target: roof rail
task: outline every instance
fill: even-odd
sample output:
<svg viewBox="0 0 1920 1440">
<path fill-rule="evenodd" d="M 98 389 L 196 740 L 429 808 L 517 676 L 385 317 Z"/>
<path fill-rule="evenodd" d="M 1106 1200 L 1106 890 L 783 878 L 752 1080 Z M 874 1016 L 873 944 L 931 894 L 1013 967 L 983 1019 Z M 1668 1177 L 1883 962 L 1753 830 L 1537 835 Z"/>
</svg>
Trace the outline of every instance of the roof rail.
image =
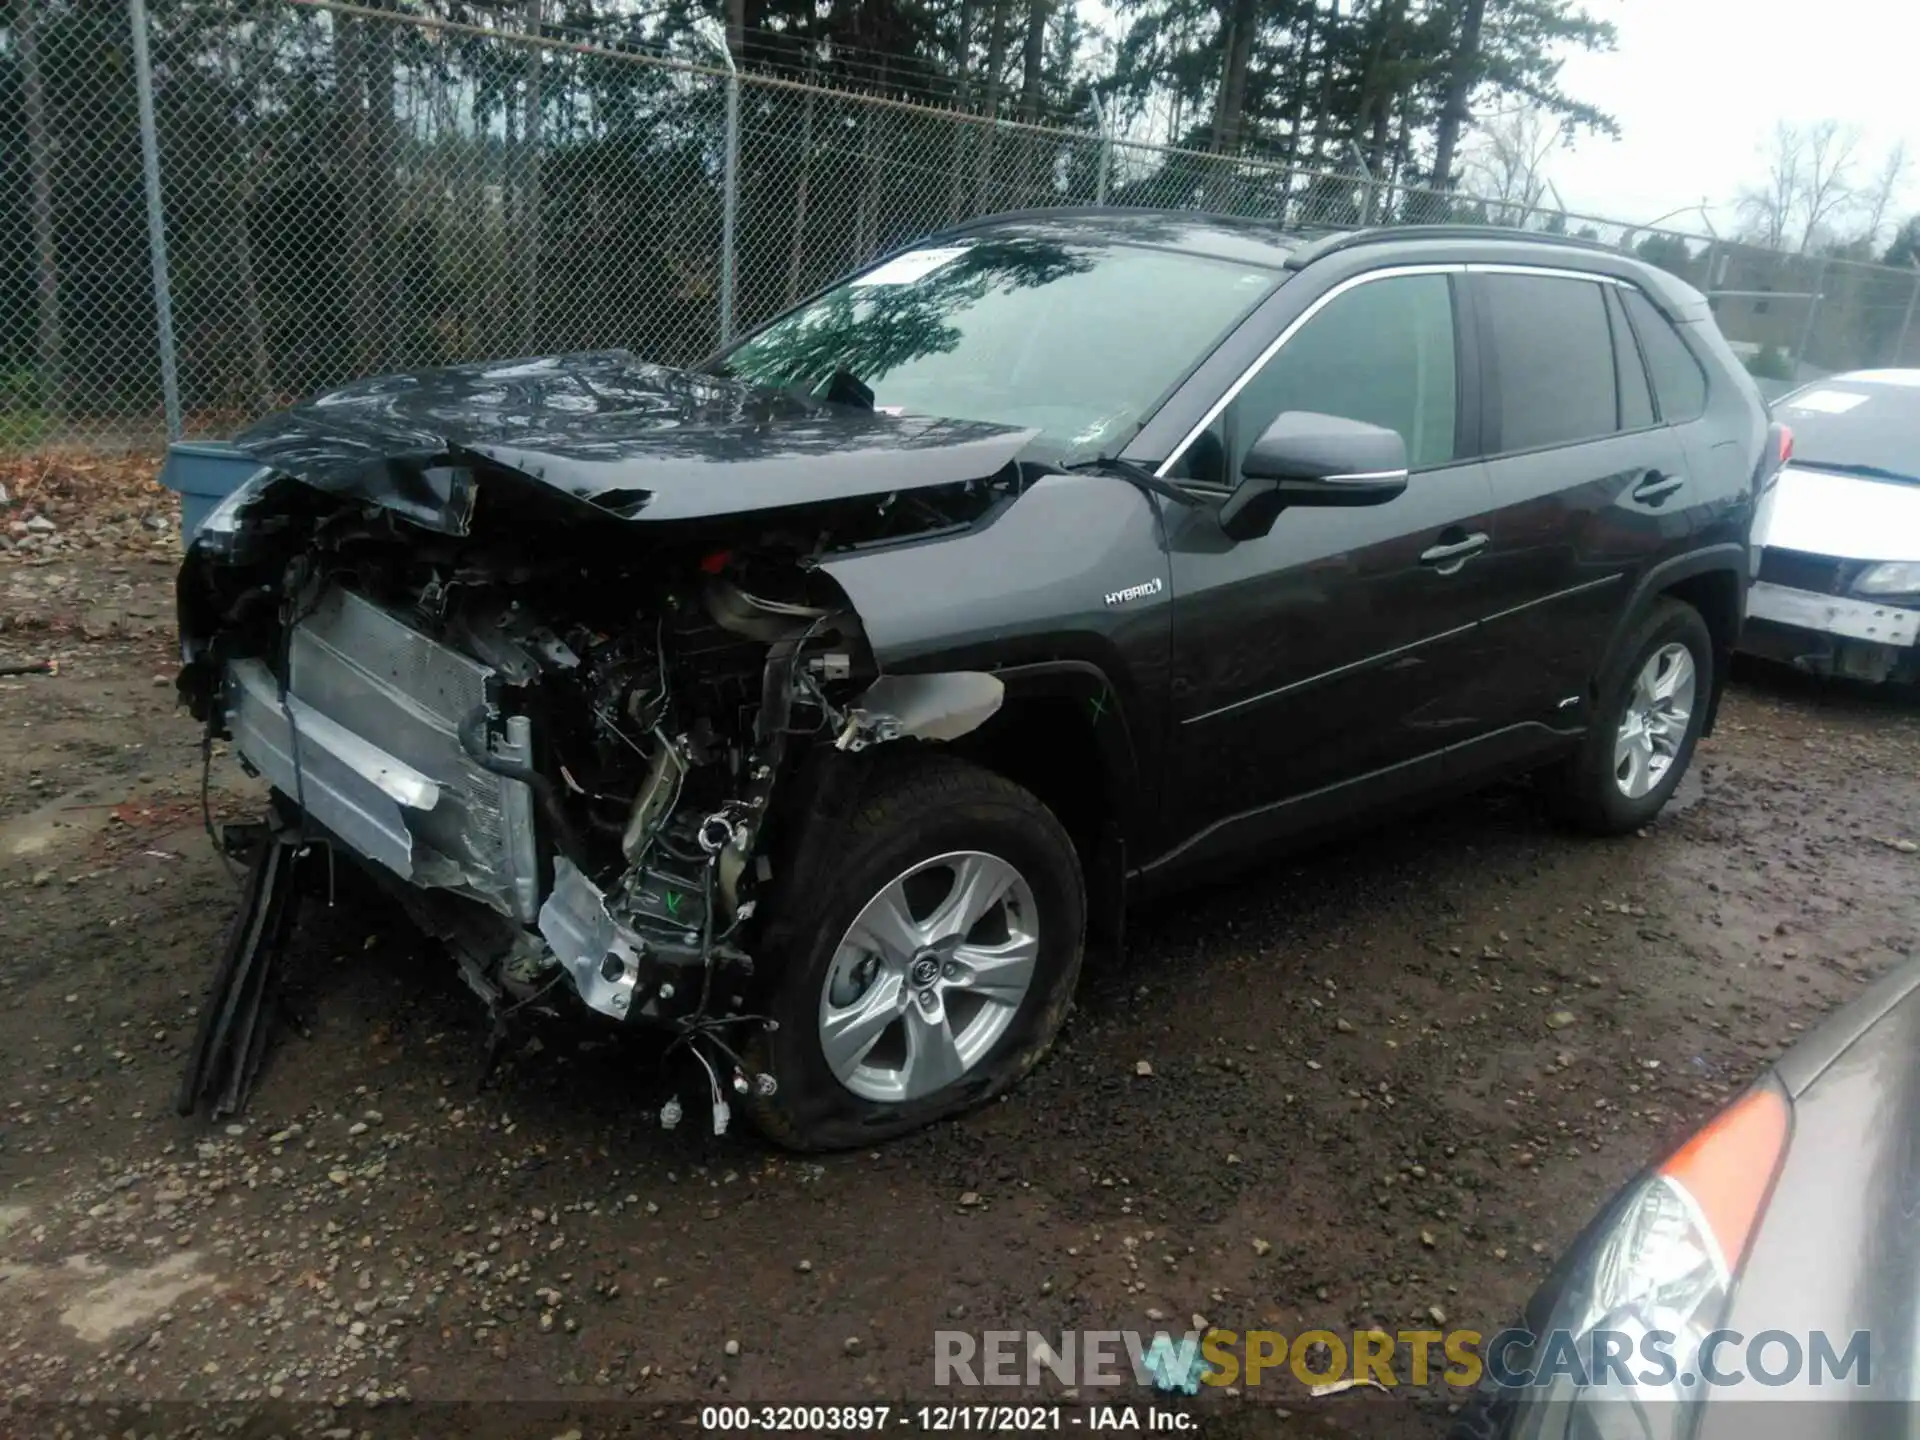
<svg viewBox="0 0 1920 1440">
<path fill-rule="evenodd" d="M 1575 236 L 1529 231 L 1509 227 L 1456 223 L 1398 225 L 1336 231 L 1313 240 L 1294 251 L 1287 261 L 1288 268 L 1299 270 L 1331 254 L 1372 244 L 1414 239 L 1487 241 L 1546 245 L 1619 255 L 1625 252 L 1599 242 Z"/>
<path fill-rule="evenodd" d="M 1180 218 L 1248 232 L 1290 243 L 1301 242 L 1307 235 L 1302 230 L 1286 228 L 1276 217 L 1245 216 L 1189 207 L 1172 207 L 1081 204 L 1031 207 L 983 214 L 956 222 L 911 243 L 918 245 L 928 239 L 1003 223 L 1042 220 L 1147 217 Z"/>
</svg>

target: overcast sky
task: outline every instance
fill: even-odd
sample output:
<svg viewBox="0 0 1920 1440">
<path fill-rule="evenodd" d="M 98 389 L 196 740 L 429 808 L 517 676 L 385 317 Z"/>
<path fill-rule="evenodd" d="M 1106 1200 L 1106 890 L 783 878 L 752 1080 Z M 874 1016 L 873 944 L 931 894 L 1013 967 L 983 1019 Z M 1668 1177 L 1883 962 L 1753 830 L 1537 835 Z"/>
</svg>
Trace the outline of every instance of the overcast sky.
<svg viewBox="0 0 1920 1440">
<path fill-rule="evenodd" d="M 1614 22 L 1619 34 L 1615 52 L 1570 57 L 1561 75 L 1564 91 L 1615 115 L 1622 130 L 1619 142 L 1589 137 L 1553 160 L 1549 173 L 1569 209 L 1643 225 L 1666 211 L 1708 200 L 1723 234 L 1731 227 L 1733 194 L 1766 173 L 1760 148 L 1778 118 L 1804 123 L 1829 117 L 1861 127 L 1864 137 L 1863 181 L 1893 143 L 1904 138 L 1917 163 L 1899 212 L 1920 211 L 1920 0 L 1817 0 L 1790 5 L 1774 0 L 1586 0 L 1591 14 Z M 1698 216 L 1679 216 L 1670 224 L 1698 231 Z"/>
</svg>

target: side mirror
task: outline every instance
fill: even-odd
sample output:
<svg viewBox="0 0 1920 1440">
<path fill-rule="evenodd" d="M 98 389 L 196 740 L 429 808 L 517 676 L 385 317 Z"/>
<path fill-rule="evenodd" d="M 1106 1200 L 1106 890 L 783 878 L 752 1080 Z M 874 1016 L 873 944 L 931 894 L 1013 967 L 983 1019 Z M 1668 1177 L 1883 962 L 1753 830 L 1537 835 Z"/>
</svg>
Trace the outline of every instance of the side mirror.
<svg viewBox="0 0 1920 1440">
<path fill-rule="evenodd" d="M 1242 481 L 1222 506 L 1218 519 L 1222 529 L 1233 540 L 1255 539 L 1269 532 L 1282 510 L 1292 506 L 1365 506 L 1386 503 L 1405 491 L 1410 470 L 1404 440 L 1397 432 L 1367 423 L 1312 412 L 1288 412 L 1279 416 L 1248 452 L 1241 466 Z"/>
</svg>

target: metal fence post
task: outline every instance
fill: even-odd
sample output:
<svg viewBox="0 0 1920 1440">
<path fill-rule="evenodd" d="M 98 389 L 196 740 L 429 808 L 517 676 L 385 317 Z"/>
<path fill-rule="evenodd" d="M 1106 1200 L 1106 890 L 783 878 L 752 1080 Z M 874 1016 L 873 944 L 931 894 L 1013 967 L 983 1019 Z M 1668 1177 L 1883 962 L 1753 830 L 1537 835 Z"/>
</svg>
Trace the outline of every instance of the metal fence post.
<svg viewBox="0 0 1920 1440">
<path fill-rule="evenodd" d="M 527 0 L 525 23 L 528 40 L 524 66 L 522 137 L 523 152 L 520 158 L 521 207 L 519 212 L 521 255 L 522 349 L 529 353 L 536 351 L 541 315 L 541 228 L 544 203 L 542 170 L 543 90 L 544 52 L 539 42 L 543 32 L 543 0 Z"/>
<path fill-rule="evenodd" d="M 1830 261 L 1824 256 L 1816 269 L 1809 299 L 1807 313 L 1797 347 L 1792 358 L 1795 382 L 1799 379 L 1799 370 L 1805 359 L 1813 338 L 1815 325 L 1823 297 L 1823 288 L 1827 277 Z"/>
<path fill-rule="evenodd" d="M 1363 198 L 1358 222 L 1363 227 L 1370 227 L 1374 222 L 1377 181 L 1364 153 L 1355 141 L 1349 140 L 1349 151 L 1362 176 L 1362 190 Z"/>
<path fill-rule="evenodd" d="M 739 144 L 739 71 L 729 43 L 729 33 L 713 15 L 705 15 L 694 23 L 694 35 L 723 60 L 727 71 L 725 97 L 725 134 L 722 179 L 722 208 L 718 287 L 718 314 L 719 343 L 724 346 L 730 343 L 734 333 L 736 250 L 735 230 L 738 188 Z"/>
<path fill-rule="evenodd" d="M 163 400 L 169 440 L 178 440 L 184 433 L 172 317 L 158 144 L 148 43 L 148 27 L 144 0 L 128 0 L 139 124 L 141 136 L 146 207 Z"/>
<path fill-rule="evenodd" d="M 719 309 L 720 342 L 723 346 L 730 343 L 734 334 L 736 247 L 735 233 L 738 189 L 739 139 L 739 81 L 737 68 L 731 53 L 723 49 L 727 64 L 725 129 L 726 133 L 723 191 Z"/>
<path fill-rule="evenodd" d="M 1907 342 L 1916 311 L 1916 306 L 1920 304 L 1920 267 L 1915 267 L 1914 284 L 1904 316 L 1897 344 L 1889 363 L 1896 368 L 1901 365 L 1905 355 Z"/>
<path fill-rule="evenodd" d="M 1103 207 L 1108 203 L 1109 180 L 1113 155 L 1113 143 L 1106 112 L 1097 93 L 1092 93 L 1091 100 L 1099 136 L 1099 146 L 1096 176 L 1096 204 Z"/>
</svg>

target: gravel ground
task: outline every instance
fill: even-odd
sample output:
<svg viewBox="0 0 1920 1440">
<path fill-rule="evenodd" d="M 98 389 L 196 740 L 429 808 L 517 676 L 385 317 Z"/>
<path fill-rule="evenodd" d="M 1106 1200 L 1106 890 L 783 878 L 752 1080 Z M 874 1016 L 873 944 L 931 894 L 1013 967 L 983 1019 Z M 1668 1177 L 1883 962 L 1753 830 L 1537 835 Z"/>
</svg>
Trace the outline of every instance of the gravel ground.
<svg viewBox="0 0 1920 1440">
<path fill-rule="evenodd" d="M 171 702 L 170 563 L 138 553 L 63 555 L 0 559 L 0 659 L 52 656 L 59 672 L 0 682 L 0 1403 L 243 1399 L 282 1402 L 285 1432 L 349 1436 L 438 1400 L 547 1402 L 517 1415 L 551 1437 L 569 1414 L 650 1414 L 667 1402 L 928 1400 L 935 1330 L 1185 1328 L 1192 1315 L 1231 1329 L 1500 1328 L 1603 1196 L 1741 1086 L 1799 1033 L 1920 941 L 1920 708 L 1911 697 L 1819 686 L 1771 671 L 1742 675 L 1675 811 L 1639 838 L 1585 843 L 1551 829 L 1524 787 L 1499 790 L 1256 872 L 1138 920 L 1126 962 L 1092 963 L 1060 1046 L 1025 1086 L 986 1111 L 872 1153 L 795 1159 L 746 1134 L 659 1129 L 656 1109 L 688 1077 L 660 1067 L 653 1042 L 583 1027 L 520 1038 L 487 1089 L 475 1090 L 484 1026 L 450 969 L 346 876 L 331 907 L 310 906 L 288 966 L 290 1014 L 247 1115 L 231 1125 L 177 1118 L 171 1100 L 234 889 L 200 832 L 198 736 Z M 1440 1386 L 1313 1400 L 1289 1377 L 1254 1394 L 1205 1394 L 1197 1411 L 1218 1433 L 1441 1434 L 1452 1397 Z M 243 816 L 255 802 L 228 761 L 215 759 L 214 809 Z"/>
</svg>

